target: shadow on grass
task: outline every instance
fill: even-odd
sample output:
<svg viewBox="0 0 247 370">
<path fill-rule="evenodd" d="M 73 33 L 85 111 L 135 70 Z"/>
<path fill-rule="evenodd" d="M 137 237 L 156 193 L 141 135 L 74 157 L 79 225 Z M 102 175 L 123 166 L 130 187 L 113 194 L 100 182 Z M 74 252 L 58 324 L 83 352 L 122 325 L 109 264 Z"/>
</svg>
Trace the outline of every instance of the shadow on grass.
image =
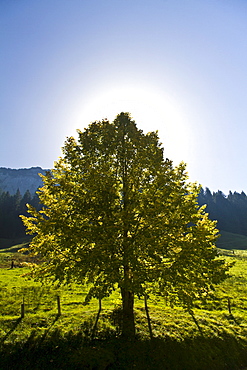
<svg viewBox="0 0 247 370">
<path fill-rule="evenodd" d="M 11 334 L 18 326 L 22 320 L 21 316 L 20 318 L 19 318 L 14 322 L 12 327 L 11 328 L 1 340 L 1 343 L 5 343 L 4 342 Z"/>
<path fill-rule="evenodd" d="M 228 320 L 229 321 L 233 321 L 236 325 L 240 326 L 240 322 L 237 321 L 233 314 L 228 314 L 230 315 L 226 316 Z"/>
<path fill-rule="evenodd" d="M 14 322 L 12 327 L 11 328 L 1 340 L 0 343 L 3 344 L 8 338 L 17 328 L 19 324 L 20 324 L 23 319 L 20 317 Z M 56 315 L 54 319 L 48 328 L 44 333 L 43 335 L 39 337 L 40 342 L 41 341 L 45 340 L 45 339 L 52 328 L 58 319 L 59 319 L 60 315 Z M 0 369 L 1 370 L 1 367 Z"/>
<path fill-rule="evenodd" d="M 63 335 L 58 329 L 46 333 L 44 337 L 39 337 L 36 331 L 32 332 L 30 336 L 25 342 L 1 345 L 0 350 L 0 359 L 1 369 L 23 370 L 36 369 L 67 369 L 74 370 L 79 369 L 121 370 L 128 369 L 182 370 L 237 370 L 247 366 L 246 343 L 238 341 L 232 336 L 225 333 L 220 336 L 207 338 L 200 336 L 192 339 L 188 338 L 181 341 L 177 341 L 170 338 L 147 340 L 136 339 L 132 341 L 125 341 L 120 338 L 114 337 L 113 333 L 106 333 L 96 340 L 89 340 L 84 331 L 77 333 L 69 332 Z"/>
<path fill-rule="evenodd" d="M 50 325 L 44 333 L 40 338 L 39 341 L 40 339 L 40 343 L 44 341 L 49 334 L 54 325 L 58 319 L 59 319 L 60 315 L 56 315 L 54 319 Z"/>
</svg>

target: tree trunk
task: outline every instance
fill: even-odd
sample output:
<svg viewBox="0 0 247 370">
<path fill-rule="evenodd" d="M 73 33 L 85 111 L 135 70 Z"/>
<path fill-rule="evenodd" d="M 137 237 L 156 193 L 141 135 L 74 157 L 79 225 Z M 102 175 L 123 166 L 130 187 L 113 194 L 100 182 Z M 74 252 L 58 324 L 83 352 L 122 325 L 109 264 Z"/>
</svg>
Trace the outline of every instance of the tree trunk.
<svg viewBox="0 0 247 370">
<path fill-rule="evenodd" d="M 130 247 L 128 239 L 128 232 L 130 228 L 129 221 L 129 212 L 130 208 L 129 193 L 128 154 L 128 149 L 126 146 L 127 122 L 124 118 L 121 123 L 122 129 L 122 151 L 121 156 L 122 182 L 123 190 L 122 194 L 123 214 L 123 256 L 124 278 L 124 285 L 121 289 L 122 301 L 122 336 L 126 339 L 132 339 L 135 335 L 134 308 L 134 293 L 130 290 L 131 284 L 131 273 L 129 264 L 129 260 L 131 255 L 129 252 Z"/>
<path fill-rule="evenodd" d="M 135 331 L 134 310 L 134 296 L 133 292 L 131 292 L 123 288 L 121 289 L 122 301 L 123 316 L 122 327 L 122 336 L 127 339 L 132 339 L 135 335 Z"/>
</svg>

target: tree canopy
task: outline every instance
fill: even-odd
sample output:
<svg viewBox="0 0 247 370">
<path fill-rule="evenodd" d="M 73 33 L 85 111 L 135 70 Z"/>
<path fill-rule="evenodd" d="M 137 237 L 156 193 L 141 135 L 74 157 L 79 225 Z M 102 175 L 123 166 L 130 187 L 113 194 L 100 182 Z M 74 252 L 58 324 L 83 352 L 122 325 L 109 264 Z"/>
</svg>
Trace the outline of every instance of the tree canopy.
<svg viewBox="0 0 247 370">
<path fill-rule="evenodd" d="M 54 169 L 42 176 L 44 185 L 38 190 L 40 201 L 44 206 L 38 212 L 33 206 L 27 206 L 31 217 L 22 217 L 28 233 L 35 235 L 30 246 L 33 253 L 44 257 L 44 262 L 35 268 L 34 274 L 42 279 L 51 278 L 54 282 L 67 283 L 74 281 L 88 284 L 87 301 L 92 297 L 103 298 L 110 295 L 113 290 L 120 289 L 122 298 L 123 314 L 123 333 L 132 336 L 135 330 L 133 307 L 135 296 L 146 297 L 151 293 L 163 296 L 169 301 L 175 302 L 179 301 L 190 310 L 195 299 L 203 298 L 211 291 L 212 287 L 226 277 L 228 267 L 223 260 L 218 258 L 215 243 L 218 231 L 214 221 L 209 220 L 204 208 L 198 206 L 197 199 L 200 188 L 197 184 L 188 183 L 184 162 L 174 168 L 172 161 L 163 158 L 163 149 L 159 141 L 157 132 L 144 133 L 138 128 L 128 113 L 120 113 L 112 123 L 106 120 L 92 123 L 83 131 L 78 130 L 78 141 L 71 137 L 67 139 L 63 148 L 63 156 L 55 162 Z"/>
</svg>

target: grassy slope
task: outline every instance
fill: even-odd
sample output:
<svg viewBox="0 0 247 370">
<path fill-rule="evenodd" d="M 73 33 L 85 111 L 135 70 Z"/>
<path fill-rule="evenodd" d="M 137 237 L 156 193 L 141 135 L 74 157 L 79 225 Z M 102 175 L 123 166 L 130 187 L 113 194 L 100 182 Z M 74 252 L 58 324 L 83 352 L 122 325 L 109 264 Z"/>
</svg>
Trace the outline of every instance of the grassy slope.
<svg viewBox="0 0 247 370">
<path fill-rule="evenodd" d="M 230 233 L 222 230 L 220 233 L 221 235 L 217 242 L 217 246 L 218 248 L 227 249 L 247 249 L 247 236 L 238 234 Z"/>
<path fill-rule="evenodd" d="M 22 248 L 27 245 L 30 240 L 30 236 L 24 236 L 26 237 L 18 238 L 8 239 L 0 238 L 0 252 L 4 252 L 11 248 L 11 250 L 9 251 L 15 252 L 19 249 Z"/>
<path fill-rule="evenodd" d="M 83 305 L 85 294 L 85 287 L 75 285 L 58 290 L 27 279 L 20 276 L 27 268 L 0 268 L 0 359 L 1 369 L 97 369 L 142 369 L 197 370 L 242 369 L 247 363 L 247 251 L 235 251 L 234 255 L 224 257 L 230 260 L 235 259 L 236 263 L 232 270 L 232 276 L 217 288 L 216 299 L 203 306 L 198 306 L 195 310 L 195 320 L 180 308 L 166 306 L 164 301 L 153 298 L 149 300 L 149 306 L 155 340 L 150 341 L 143 301 L 136 299 L 135 307 L 137 330 L 137 339 L 133 342 L 123 342 L 119 335 L 118 310 L 121 301 L 117 290 L 112 297 L 103 300 L 103 307 L 96 335 L 93 341 L 89 340 L 99 304 L 95 299 L 87 306 Z M 20 319 L 20 306 L 24 299 L 26 306 L 25 318 Z M 61 300 L 62 315 L 57 317 L 57 294 Z M 2 265 L 8 263 L 9 255 L 1 253 Z M 228 312 L 230 303 L 231 314 Z"/>
</svg>

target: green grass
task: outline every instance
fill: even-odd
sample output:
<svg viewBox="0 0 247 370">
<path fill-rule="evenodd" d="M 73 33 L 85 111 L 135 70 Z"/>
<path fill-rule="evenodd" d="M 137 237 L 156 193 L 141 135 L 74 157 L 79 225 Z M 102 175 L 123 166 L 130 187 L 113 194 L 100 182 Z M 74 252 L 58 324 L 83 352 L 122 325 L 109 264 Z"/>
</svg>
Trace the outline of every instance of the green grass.
<svg viewBox="0 0 247 370">
<path fill-rule="evenodd" d="M 123 369 L 216 370 L 227 369 L 231 370 L 247 368 L 247 251 L 236 250 L 234 254 L 229 251 L 223 251 L 227 260 L 236 262 L 231 271 L 231 276 L 217 288 L 214 298 L 204 305 L 198 305 L 194 311 L 194 318 L 179 307 L 171 307 L 166 305 L 163 299 L 152 298 L 148 301 L 154 338 L 150 340 L 143 300 L 135 300 L 135 311 L 137 335 L 134 341 L 123 341 L 119 335 L 119 309 L 121 301 L 118 291 L 102 302 L 102 310 L 95 338 L 91 338 L 93 328 L 98 308 L 98 302 L 94 299 L 87 305 L 83 304 L 87 288 L 76 284 L 58 289 L 48 286 L 43 286 L 39 283 L 19 276 L 27 271 L 27 267 L 9 269 L 9 259 L 2 261 L 4 268 L 0 268 L 0 369 Z M 57 298 L 58 294 L 61 302 L 62 316 L 57 315 Z M 24 299 L 25 305 L 25 317 L 20 319 L 21 305 Z M 1 258 L 9 258 L 9 254 L 1 253 Z"/>
</svg>

